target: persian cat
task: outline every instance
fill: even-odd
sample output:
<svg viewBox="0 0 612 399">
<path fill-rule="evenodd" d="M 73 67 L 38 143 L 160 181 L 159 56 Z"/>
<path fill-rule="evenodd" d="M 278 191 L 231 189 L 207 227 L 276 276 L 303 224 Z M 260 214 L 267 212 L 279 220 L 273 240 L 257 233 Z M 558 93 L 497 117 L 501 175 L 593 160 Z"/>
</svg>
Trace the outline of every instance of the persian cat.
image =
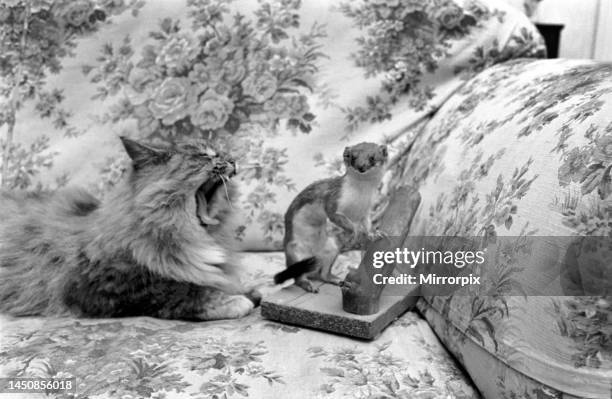
<svg viewBox="0 0 612 399">
<path fill-rule="evenodd" d="M 73 315 L 87 317 L 149 316 L 172 319 L 206 320 L 241 317 L 249 313 L 259 299 L 240 282 L 236 259 L 228 245 L 226 222 L 231 215 L 231 200 L 234 190 L 229 180 L 235 173 L 235 163 L 228 155 L 216 151 L 204 142 L 185 142 L 169 148 L 156 147 L 122 137 L 122 143 L 131 160 L 131 167 L 122 181 L 103 203 L 82 189 L 65 189 L 51 194 L 10 192 L 0 192 L 0 312 L 18 316 L 35 315 Z"/>
</svg>

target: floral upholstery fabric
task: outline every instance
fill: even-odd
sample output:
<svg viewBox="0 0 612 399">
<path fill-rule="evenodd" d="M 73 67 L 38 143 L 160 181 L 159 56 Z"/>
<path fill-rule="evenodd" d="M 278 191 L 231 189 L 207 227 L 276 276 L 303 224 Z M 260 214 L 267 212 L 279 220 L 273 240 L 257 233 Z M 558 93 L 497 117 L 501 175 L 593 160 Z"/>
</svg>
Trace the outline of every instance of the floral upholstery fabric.
<svg viewBox="0 0 612 399">
<path fill-rule="evenodd" d="M 510 4 L 522 11 L 529 17 L 533 17 L 539 7 L 539 3 L 543 0 L 505 0 Z"/>
<path fill-rule="evenodd" d="M 357 398 L 390 397 L 417 399 L 434 398 L 477 398 L 478 394 L 422 318 L 415 313 L 408 312 L 389 326 L 375 342 L 360 341 L 340 336 L 266 321 L 258 311 L 240 320 L 198 323 L 140 318 L 110 319 L 53 319 L 33 318 L 11 319 L 4 316 L 0 319 L 0 376 L 76 377 L 77 398 L 242 398 Z M 284 255 L 280 253 L 246 254 L 245 262 L 251 265 L 253 278 L 270 278 L 273 273 L 284 268 Z M 356 256 L 343 256 L 337 268 L 356 263 Z M 34 398 L 34 393 L 23 397 Z"/>
<path fill-rule="evenodd" d="M 417 187 L 423 199 L 411 227 L 411 235 L 448 236 L 511 237 L 516 248 L 536 237 L 604 237 L 604 247 L 597 262 L 573 264 L 572 270 L 559 270 L 570 249 L 554 245 L 520 249 L 533 252 L 532 261 L 524 263 L 516 256 L 495 258 L 496 276 L 481 286 L 467 286 L 447 296 L 425 296 L 419 300 L 419 308 L 448 348 L 463 364 L 484 396 L 492 398 L 551 398 L 570 397 L 609 398 L 612 380 L 612 267 L 609 244 L 612 225 L 612 65 L 583 61 L 557 60 L 515 60 L 489 69 L 470 81 L 448 100 L 418 136 L 410 153 L 399 165 L 392 184 L 411 184 Z M 515 290 L 525 276 L 531 280 L 549 277 L 551 286 L 566 278 L 571 279 L 573 296 L 524 296 Z"/>
<path fill-rule="evenodd" d="M 237 156 L 242 197 L 236 208 L 244 212 L 235 233 L 245 249 L 278 249 L 283 232 L 282 216 L 291 198 L 309 182 L 340 172 L 343 147 L 364 140 L 389 143 L 391 159 L 386 193 L 405 183 L 418 187 L 423 199 L 411 233 L 438 235 L 610 235 L 611 67 L 587 62 L 515 60 L 543 56 L 543 43 L 527 17 L 501 0 L 449 0 L 303 1 L 296 0 L 224 1 L 216 0 L 156 1 L 34 0 L 28 13 L 17 0 L 0 0 L 0 28 L 20 33 L 22 18 L 29 17 L 31 35 L 23 46 L 19 36 L 2 44 L 0 124 L 11 133 L 11 142 L 3 138 L 3 186 L 12 189 L 51 189 L 68 184 L 84 185 L 102 198 L 122 176 L 126 163 L 117 135 L 163 142 L 192 137 L 206 138 Z M 94 320 L 1 318 L 2 375 L 74 375 L 88 397 L 305 397 L 344 397 L 467 398 L 478 397 L 422 319 L 410 312 L 391 325 L 374 344 L 263 321 L 257 312 L 243 320 L 206 323 L 173 322 L 148 319 Z M 523 297 L 484 296 L 475 291 L 472 296 L 426 297 L 419 301 L 420 311 L 487 398 L 609 397 L 611 360 L 610 297 Z M 257 254 L 250 263 L 271 265 L 259 277 L 283 268 L 281 254 Z M 573 274 L 593 280 L 601 270 L 576 270 Z"/>
<path fill-rule="evenodd" d="M 244 249 L 279 249 L 283 233 L 283 215 L 291 199 L 308 183 L 340 172 L 343 147 L 362 141 L 390 142 L 392 150 L 408 137 L 412 124 L 429 116 L 469 77 L 495 63 L 514 58 L 542 56 L 544 47 L 538 33 L 524 14 L 502 0 L 418 0 L 342 1 L 256 0 L 114 1 L 83 0 L 33 1 L 27 12 L 17 0 L 1 0 L 0 5 L 0 27 L 13 33 L 0 52 L 6 55 L 5 84 L 0 91 L 0 124 L 11 132 L 3 187 L 52 189 L 65 184 L 83 185 L 102 198 L 114 185 L 124 172 L 127 160 L 117 136 L 121 135 L 159 142 L 170 142 L 190 137 L 206 138 L 238 158 L 241 198 L 237 208 L 243 212 L 234 234 Z M 20 36 L 24 20 L 28 20 L 30 35 Z"/>
</svg>

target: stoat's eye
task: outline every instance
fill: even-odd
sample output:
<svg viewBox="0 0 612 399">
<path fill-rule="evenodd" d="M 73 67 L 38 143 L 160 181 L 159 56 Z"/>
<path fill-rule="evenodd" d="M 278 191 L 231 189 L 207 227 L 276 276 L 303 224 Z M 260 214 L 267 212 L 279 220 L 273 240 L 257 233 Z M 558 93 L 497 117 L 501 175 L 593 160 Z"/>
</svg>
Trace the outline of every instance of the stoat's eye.
<svg viewBox="0 0 612 399">
<path fill-rule="evenodd" d="M 369 158 L 369 162 L 372 166 L 373 165 L 375 164 L 375 160 L 374 156 L 370 156 Z"/>
</svg>

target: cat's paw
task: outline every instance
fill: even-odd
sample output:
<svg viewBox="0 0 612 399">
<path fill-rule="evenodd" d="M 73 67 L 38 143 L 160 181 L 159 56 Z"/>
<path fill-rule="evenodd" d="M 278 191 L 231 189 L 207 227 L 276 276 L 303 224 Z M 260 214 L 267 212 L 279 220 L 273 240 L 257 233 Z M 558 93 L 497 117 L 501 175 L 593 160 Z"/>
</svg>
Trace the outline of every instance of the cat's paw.
<svg viewBox="0 0 612 399">
<path fill-rule="evenodd" d="M 201 313 L 199 318 L 202 320 L 235 319 L 247 316 L 255 307 L 254 302 L 246 296 L 242 295 L 226 295 L 222 302 L 210 303 L 210 302 L 206 304 L 207 308 Z"/>
<path fill-rule="evenodd" d="M 240 318 L 246 316 L 251 313 L 254 309 L 256 305 L 248 296 L 238 295 L 233 297 L 229 305 L 228 318 Z"/>
<path fill-rule="evenodd" d="M 261 302 L 262 298 L 262 294 L 259 290 L 255 289 L 254 289 L 245 294 L 245 295 L 248 299 L 252 301 L 255 307 L 259 306 Z"/>
</svg>

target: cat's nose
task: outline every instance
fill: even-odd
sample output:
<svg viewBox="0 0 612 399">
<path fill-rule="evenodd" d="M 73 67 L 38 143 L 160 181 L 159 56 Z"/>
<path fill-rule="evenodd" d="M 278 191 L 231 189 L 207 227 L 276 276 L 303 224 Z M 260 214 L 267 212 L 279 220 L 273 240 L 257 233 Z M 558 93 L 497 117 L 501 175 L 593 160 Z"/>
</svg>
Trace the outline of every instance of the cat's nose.
<svg viewBox="0 0 612 399">
<path fill-rule="evenodd" d="M 236 168 L 235 161 L 232 159 L 223 159 L 225 160 L 220 160 L 217 164 L 217 168 L 219 172 L 229 177 L 235 176 L 236 172 Z"/>
</svg>

